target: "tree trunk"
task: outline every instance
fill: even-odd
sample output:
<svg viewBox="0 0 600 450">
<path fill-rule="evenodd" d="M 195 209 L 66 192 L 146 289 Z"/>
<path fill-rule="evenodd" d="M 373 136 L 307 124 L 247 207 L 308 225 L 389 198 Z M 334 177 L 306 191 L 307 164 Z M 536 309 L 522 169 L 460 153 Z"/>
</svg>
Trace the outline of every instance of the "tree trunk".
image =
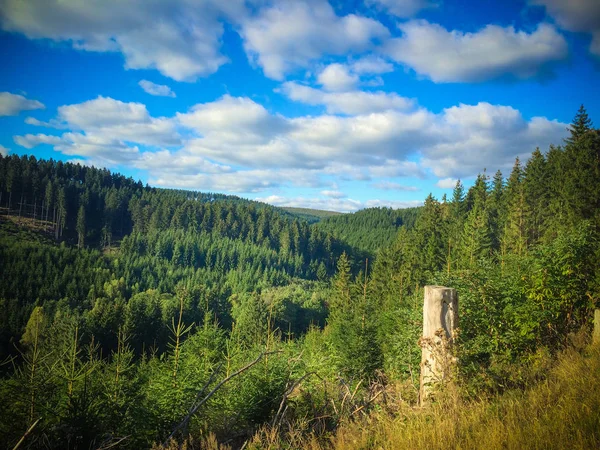
<svg viewBox="0 0 600 450">
<path fill-rule="evenodd" d="M 23 202 L 23 193 L 21 196 L 21 200 L 19 204 L 18 222 L 20 226 L 21 221 L 21 217 Z"/>
<path fill-rule="evenodd" d="M 593 343 L 596 345 L 600 345 L 600 309 L 595 309 L 594 314 L 594 324 Z"/>
<path fill-rule="evenodd" d="M 424 293 L 423 320 L 423 335 L 419 342 L 422 349 L 419 401 L 422 406 L 433 391 L 434 385 L 445 382 L 450 376 L 453 363 L 451 348 L 454 337 L 454 332 L 458 325 L 458 296 L 455 289 L 439 286 L 425 286 Z"/>
</svg>

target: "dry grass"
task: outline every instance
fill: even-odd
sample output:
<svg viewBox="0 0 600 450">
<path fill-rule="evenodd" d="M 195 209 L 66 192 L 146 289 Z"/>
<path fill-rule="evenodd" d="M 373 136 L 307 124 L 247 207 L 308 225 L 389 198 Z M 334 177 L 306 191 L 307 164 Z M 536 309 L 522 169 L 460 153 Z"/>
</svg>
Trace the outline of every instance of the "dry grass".
<svg viewBox="0 0 600 450">
<path fill-rule="evenodd" d="M 381 414 L 372 415 L 367 419 L 341 427 L 331 441 L 332 447 L 336 449 L 471 449 L 475 448 L 496 449 L 585 449 L 600 448 L 600 348 L 596 346 L 578 349 L 572 347 L 562 353 L 546 379 L 525 391 L 513 391 L 496 398 L 463 405 L 453 393 L 439 403 L 420 410 L 406 409 L 394 417 Z"/>
<path fill-rule="evenodd" d="M 462 401 L 458 388 L 450 387 L 437 394 L 437 402 L 424 408 L 416 408 L 414 399 L 409 402 L 401 398 L 402 385 L 390 386 L 389 397 L 394 390 L 397 395 L 356 419 L 344 420 L 334 435 L 310 435 L 300 427 L 291 429 L 282 435 L 279 431 L 265 426 L 241 446 L 246 450 L 271 449 L 352 450 L 423 449 L 600 449 L 600 345 L 590 346 L 584 340 L 584 334 L 575 337 L 571 346 L 558 355 L 545 379 L 524 390 L 511 391 L 499 396 L 468 402 Z M 194 442 L 188 441 L 186 448 L 213 450 L 227 448 L 218 444 L 214 434 Z M 156 449 L 179 448 L 174 441 L 164 447 L 156 445 Z"/>
</svg>

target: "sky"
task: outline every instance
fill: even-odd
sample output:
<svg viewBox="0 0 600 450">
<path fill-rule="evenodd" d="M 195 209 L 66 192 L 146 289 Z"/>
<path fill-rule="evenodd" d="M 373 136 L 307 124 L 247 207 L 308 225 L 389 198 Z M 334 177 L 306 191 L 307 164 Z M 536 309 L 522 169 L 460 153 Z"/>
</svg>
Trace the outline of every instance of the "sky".
<svg viewBox="0 0 600 450">
<path fill-rule="evenodd" d="M 281 206 L 307 207 L 347 212 L 375 206 L 406 207 L 420 205 L 430 192 L 437 198 L 450 194 L 458 178 L 468 187 L 484 169 L 491 176 L 499 169 L 507 178 L 517 156 L 525 162 L 533 150 L 561 144 L 578 107 L 583 103 L 596 126 L 600 125 L 600 0 L 363 0 L 245 0 L 0 0 L 0 153 L 33 156 L 109 168 L 154 186 L 233 194 Z"/>
</svg>

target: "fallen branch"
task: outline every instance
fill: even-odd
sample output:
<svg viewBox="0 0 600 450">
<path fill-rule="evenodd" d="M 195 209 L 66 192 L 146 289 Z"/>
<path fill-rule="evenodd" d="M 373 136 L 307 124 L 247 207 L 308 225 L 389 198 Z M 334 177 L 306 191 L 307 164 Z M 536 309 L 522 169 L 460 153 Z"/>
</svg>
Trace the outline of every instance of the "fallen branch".
<svg viewBox="0 0 600 450">
<path fill-rule="evenodd" d="M 274 427 L 278 425 L 278 421 L 280 421 L 283 416 L 282 411 L 285 405 L 287 398 L 296 388 L 301 382 L 309 376 L 314 374 L 314 372 L 309 372 L 301 377 L 297 380 L 284 392 L 283 397 L 278 410 L 274 418 L 271 426 Z M 281 414 L 281 418 L 279 417 Z"/>
<path fill-rule="evenodd" d="M 13 450 L 17 450 L 24 441 L 41 419 L 42 418 L 38 418 L 29 428 L 24 434 L 21 438 L 13 448 Z"/>
<path fill-rule="evenodd" d="M 182 422 L 175 427 L 173 431 L 166 440 L 164 445 L 166 445 L 171 438 L 180 430 L 187 425 L 192 416 L 198 411 L 200 407 L 210 399 L 222 385 L 234 378 L 258 363 L 264 357 L 271 354 L 279 353 L 282 351 L 272 351 L 270 352 L 263 352 L 254 360 L 230 375 L 218 383 L 202 400 L 192 407 Z M 211 375 L 211 379 L 200 392 L 202 393 L 210 383 L 213 380 Z"/>
</svg>

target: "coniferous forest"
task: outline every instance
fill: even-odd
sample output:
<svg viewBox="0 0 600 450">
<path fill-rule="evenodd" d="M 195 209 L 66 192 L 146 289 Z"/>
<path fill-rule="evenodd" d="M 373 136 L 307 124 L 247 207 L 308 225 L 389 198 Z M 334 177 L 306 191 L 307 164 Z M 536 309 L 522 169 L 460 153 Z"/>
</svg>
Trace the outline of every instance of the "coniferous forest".
<svg viewBox="0 0 600 450">
<path fill-rule="evenodd" d="M 154 188 L 107 170 L 27 156 L 0 156 L 0 444 L 3 448 L 62 449 L 153 448 L 381 448 L 382 442 L 406 439 L 392 448 L 417 448 L 418 436 L 436 421 L 435 408 L 470 410 L 479 421 L 456 415 L 452 437 L 432 448 L 467 446 L 479 426 L 492 426 L 502 410 L 509 416 L 519 398 L 526 396 L 528 405 L 544 405 L 541 399 L 569 391 L 554 389 L 570 366 L 593 374 L 600 366 L 583 358 L 594 352 L 578 342 L 589 338 L 594 309 L 600 305 L 600 134 L 582 106 L 569 128 L 569 138 L 546 149 L 535 149 L 525 163 L 517 159 L 510 173 L 482 171 L 470 189 L 458 181 L 450 198 L 427 197 L 422 207 L 400 210 L 374 208 L 314 221 L 272 206 L 227 195 Z M 440 393 L 431 410 L 416 412 L 421 351 L 423 287 L 432 283 L 457 288 L 460 301 L 459 335 L 455 348 L 457 361 L 454 388 Z M 548 441 L 514 441 L 508 448 L 524 445 L 590 448 L 600 445 L 600 399 L 591 376 L 586 395 L 573 394 L 577 415 L 562 404 L 563 417 L 546 411 L 537 424 L 564 427 L 564 434 L 531 433 Z M 579 354 L 565 363 L 565 351 Z"/>
</svg>

